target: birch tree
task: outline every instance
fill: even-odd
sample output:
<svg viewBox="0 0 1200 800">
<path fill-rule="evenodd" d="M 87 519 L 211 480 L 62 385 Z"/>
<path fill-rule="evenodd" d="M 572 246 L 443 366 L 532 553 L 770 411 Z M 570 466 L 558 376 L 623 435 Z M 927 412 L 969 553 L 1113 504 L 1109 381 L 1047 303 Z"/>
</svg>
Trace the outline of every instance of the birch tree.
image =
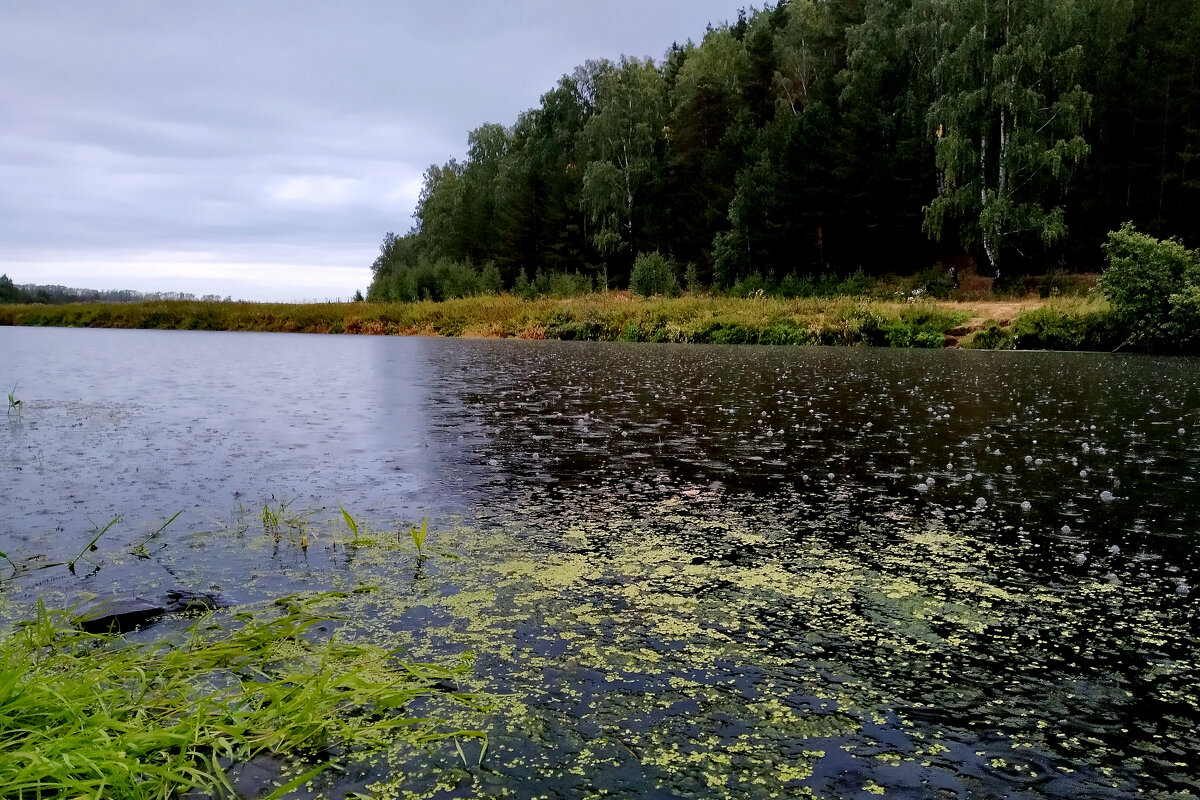
<svg viewBox="0 0 1200 800">
<path fill-rule="evenodd" d="M 1073 173 L 1090 151 L 1082 132 L 1090 110 L 1091 96 L 1081 88 L 1079 74 L 1084 52 L 1075 32 L 1085 4 L 1077 0 L 918 0 L 911 9 L 916 20 L 938 31 L 940 40 L 949 44 L 932 64 L 932 83 L 939 91 L 926 118 L 935 144 L 935 160 L 939 175 L 938 194 L 925 209 L 924 230 L 939 241 L 954 222 L 966 246 L 981 246 L 990 268 L 999 272 L 1004 255 L 1034 235 L 1046 246 L 1066 237 L 1064 195 Z"/>
<path fill-rule="evenodd" d="M 657 168 L 656 145 L 663 135 L 664 109 L 662 79 L 652 60 L 623 58 L 617 68 L 597 76 L 595 108 L 584 129 L 584 137 L 591 155 L 583 179 L 583 199 L 591 220 L 598 228 L 592 239 L 601 254 L 613 254 L 632 244 L 634 233 L 634 205 L 645 182 L 654 175 Z"/>
</svg>

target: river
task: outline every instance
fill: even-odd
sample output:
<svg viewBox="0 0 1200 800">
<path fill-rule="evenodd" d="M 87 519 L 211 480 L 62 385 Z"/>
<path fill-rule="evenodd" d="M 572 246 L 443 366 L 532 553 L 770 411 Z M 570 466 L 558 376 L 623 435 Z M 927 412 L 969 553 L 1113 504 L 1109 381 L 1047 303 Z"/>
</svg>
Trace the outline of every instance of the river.
<svg viewBox="0 0 1200 800">
<path fill-rule="evenodd" d="M 362 589 L 351 630 L 435 659 L 473 651 L 478 685 L 503 697 L 486 723 L 491 742 L 480 766 L 449 751 L 410 754 L 343 779 L 339 789 L 397 784 L 428 797 L 1126 797 L 1182 797 L 1200 791 L 1200 549 L 1200 361 L 1101 354 L 647 345 L 237 333 L 0 328 L 0 377 L 23 403 L 0 430 L 0 548 L 20 566 L 69 560 L 110 520 L 121 517 L 76 569 L 24 569 L 7 581 L 4 615 L 19 618 L 39 596 L 65 606 L 96 595 L 152 593 L 170 585 L 218 591 L 246 604 L 305 589 Z M 338 504 L 375 532 L 374 548 L 351 546 Z M 294 520 L 278 537 L 263 532 L 264 505 Z M 427 558 L 417 558 L 406 531 L 428 517 Z"/>
</svg>

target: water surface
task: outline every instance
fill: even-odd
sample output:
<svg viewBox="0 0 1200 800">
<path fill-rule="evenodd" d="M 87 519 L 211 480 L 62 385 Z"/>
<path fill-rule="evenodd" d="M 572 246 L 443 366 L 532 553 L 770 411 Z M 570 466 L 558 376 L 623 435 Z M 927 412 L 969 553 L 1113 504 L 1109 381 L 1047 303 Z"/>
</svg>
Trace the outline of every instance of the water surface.
<svg viewBox="0 0 1200 800">
<path fill-rule="evenodd" d="M 365 785 L 404 773 L 406 788 L 436 797 L 875 797 L 1182 797 L 1200 790 L 1200 654 L 1196 618 L 1200 364 L 1191 360 L 1084 354 L 691 346 L 0 328 L 0 374 L 25 402 L 0 437 L 0 547 L 22 565 L 70 559 L 109 519 L 123 515 L 74 577 L 61 568 L 25 571 L 10 583 L 6 613 L 16 617 L 39 593 L 67 604 L 90 594 L 152 592 L 170 586 L 213 588 L 250 603 L 304 588 L 359 589 L 360 632 L 432 657 L 475 650 L 480 683 L 506 695 L 490 726 L 491 746 L 481 767 L 454 766 L 454 753 L 412 754 L 342 780 Z M 304 520 L 278 540 L 262 532 L 261 507 L 284 504 Z M 347 547 L 338 502 L 376 530 L 374 547 Z M 433 556 L 418 561 L 404 531 L 429 515 Z M 180 508 L 186 510 L 141 560 L 128 551 Z"/>
</svg>

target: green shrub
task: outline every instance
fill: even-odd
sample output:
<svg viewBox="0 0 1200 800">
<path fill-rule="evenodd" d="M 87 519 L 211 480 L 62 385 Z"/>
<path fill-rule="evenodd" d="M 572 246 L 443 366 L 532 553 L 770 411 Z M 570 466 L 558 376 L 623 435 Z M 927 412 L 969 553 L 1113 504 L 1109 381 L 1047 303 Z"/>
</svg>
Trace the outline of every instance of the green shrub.
<svg viewBox="0 0 1200 800">
<path fill-rule="evenodd" d="M 1117 321 L 1126 333 L 1130 344 L 1151 350 L 1178 350 L 1190 342 L 1194 343 L 1198 335 L 1194 305 L 1188 298 L 1194 297 L 1200 284 L 1200 252 L 1187 250 L 1177 241 L 1156 239 L 1138 232 L 1129 222 L 1111 234 L 1104 247 L 1109 263 L 1100 280 L 1101 289 L 1111 304 Z"/>
<path fill-rule="evenodd" d="M 662 256 L 658 251 L 646 253 L 640 253 L 635 260 L 631 271 L 630 288 L 633 293 L 644 296 L 664 295 L 673 297 L 679 295 L 680 289 L 673 261 Z"/>
<path fill-rule="evenodd" d="M 1010 350 L 1014 348 L 1013 334 L 994 320 L 988 320 L 985 327 L 965 342 L 963 346 L 969 349 Z"/>
<path fill-rule="evenodd" d="M 866 295 L 871 288 L 873 281 L 870 277 L 866 276 L 861 268 L 843 280 L 838 287 L 838 293 L 845 296 L 856 297 Z"/>
<path fill-rule="evenodd" d="M 764 296 L 771 296 L 777 294 L 778 290 L 773 280 L 758 273 L 753 273 L 738 281 L 729 288 L 728 293 L 729 297 L 746 298 Z"/>
<path fill-rule="evenodd" d="M 799 276 L 793 272 L 783 278 L 779 285 L 779 296 L 789 299 L 814 297 L 815 293 L 815 286 L 811 276 Z"/>
<path fill-rule="evenodd" d="M 1020 313 L 1014 322 L 1013 335 L 1013 347 L 1023 350 L 1111 350 L 1120 343 L 1119 327 L 1114 326 L 1115 318 L 1111 312 L 1072 313 L 1049 307 L 1044 307 Z"/>
<path fill-rule="evenodd" d="M 947 270 L 936 266 L 918 273 L 911 281 L 911 292 L 939 299 L 947 299 L 955 286 Z"/>
<path fill-rule="evenodd" d="M 777 320 L 766 327 L 758 336 L 758 343 L 772 345 L 808 345 L 816 343 L 816 336 L 806 329 L 789 320 Z"/>
<path fill-rule="evenodd" d="M 573 297 L 588 294 L 593 291 L 593 285 L 591 277 L 580 273 L 552 272 L 539 274 L 537 283 L 540 289 L 545 288 L 540 293 L 553 297 L 560 298 Z"/>
<path fill-rule="evenodd" d="M 492 262 L 488 262 L 481 271 L 480 276 L 480 285 L 481 293 L 497 295 L 501 293 L 503 286 L 501 275 L 497 266 Z"/>
</svg>

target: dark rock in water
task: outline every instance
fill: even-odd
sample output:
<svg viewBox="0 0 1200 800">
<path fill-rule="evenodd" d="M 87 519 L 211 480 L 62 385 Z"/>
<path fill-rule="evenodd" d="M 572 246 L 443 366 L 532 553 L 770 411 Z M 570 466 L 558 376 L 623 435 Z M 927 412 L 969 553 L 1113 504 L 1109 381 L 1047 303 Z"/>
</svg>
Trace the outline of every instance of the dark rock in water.
<svg viewBox="0 0 1200 800">
<path fill-rule="evenodd" d="M 164 597 L 164 605 L 170 613 L 200 612 L 229 607 L 231 603 L 221 595 L 216 593 L 195 592 L 186 590 L 169 590 Z"/>
<path fill-rule="evenodd" d="M 99 600 L 76 615 L 74 621 L 79 628 L 90 633 L 124 633 L 153 623 L 166 614 L 194 613 L 227 607 L 232 604 L 219 594 L 196 592 L 185 590 L 170 590 L 162 598 L 153 601 L 138 597 L 112 597 Z"/>
<path fill-rule="evenodd" d="M 75 623 L 80 629 L 90 633 L 124 633 L 153 622 L 165 614 L 167 610 L 165 606 L 137 597 L 128 598 L 114 597 L 99 601 L 84 610 L 74 618 Z"/>
</svg>

